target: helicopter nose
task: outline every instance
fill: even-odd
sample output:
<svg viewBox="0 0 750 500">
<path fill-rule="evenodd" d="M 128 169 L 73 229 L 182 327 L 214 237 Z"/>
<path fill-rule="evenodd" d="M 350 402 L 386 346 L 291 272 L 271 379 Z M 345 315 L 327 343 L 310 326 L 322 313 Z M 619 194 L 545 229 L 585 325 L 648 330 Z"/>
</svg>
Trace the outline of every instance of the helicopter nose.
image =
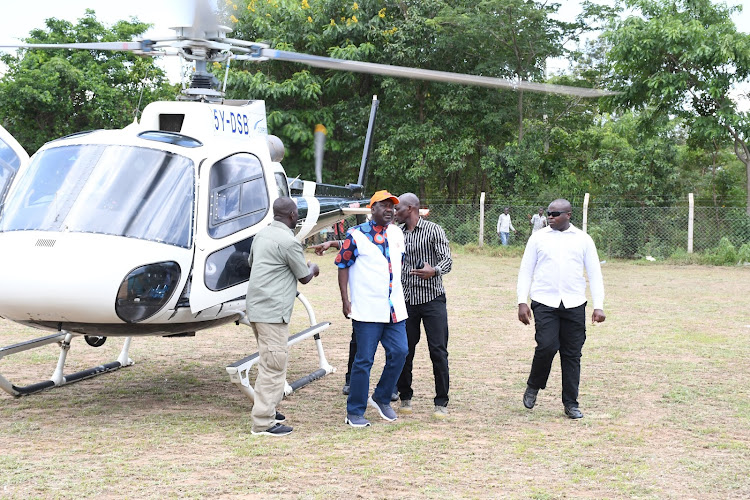
<svg viewBox="0 0 750 500">
<path fill-rule="evenodd" d="M 188 250 L 130 238 L 80 233 L 19 232 L 0 233 L 0 245 L 4 250 L 0 265 L 0 316 L 17 321 L 41 321 L 93 323 L 124 323 L 115 310 L 118 293 L 124 278 L 147 262 L 171 261 L 178 255 L 182 268 L 187 268 L 190 261 L 185 262 L 182 253 L 190 254 Z"/>
</svg>

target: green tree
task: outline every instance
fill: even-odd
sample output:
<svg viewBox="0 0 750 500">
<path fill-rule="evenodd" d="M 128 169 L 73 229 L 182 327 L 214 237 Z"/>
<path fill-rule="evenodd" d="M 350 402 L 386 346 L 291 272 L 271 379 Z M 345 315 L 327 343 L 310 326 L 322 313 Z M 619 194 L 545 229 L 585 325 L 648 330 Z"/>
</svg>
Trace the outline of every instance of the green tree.
<svg viewBox="0 0 750 500">
<path fill-rule="evenodd" d="M 729 93 L 738 83 L 747 82 L 750 75 L 750 35 L 739 33 L 730 16 L 738 9 L 706 0 L 625 0 L 623 4 L 639 13 L 625 19 L 613 18 L 612 24 L 603 35 L 609 46 L 607 56 L 615 87 L 623 93 L 613 100 L 617 105 L 627 108 L 651 108 L 658 113 L 681 116 L 690 130 L 706 135 L 701 129 L 710 127 L 723 129 L 724 136 L 733 142 L 736 157 L 744 164 L 747 178 L 747 212 L 750 216 L 750 151 L 747 146 L 750 135 L 750 116 L 745 112 L 739 112 Z"/>
<path fill-rule="evenodd" d="M 550 122 L 543 121 L 544 110 L 555 99 L 524 93 L 331 71 L 274 61 L 261 64 L 233 62 L 229 86 L 233 98 L 265 98 L 268 107 L 270 132 L 281 137 L 287 147 L 285 165 L 290 175 L 312 176 L 312 136 L 315 123 L 323 123 L 329 131 L 324 176 L 327 182 L 350 182 L 356 175 L 360 161 L 371 96 L 377 93 L 381 102 L 375 136 L 376 147 L 371 164 L 369 189 L 380 187 L 417 192 L 423 198 L 478 199 L 480 191 L 490 191 L 502 165 L 492 151 L 502 151 L 508 143 L 516 143 L 529 127 L 549 127 L 565 121 L 558 111 L 549 114 Z M 355 1 L 351 0 L 267 1 L 251 0 L 230 5 L 235 38 L 265 41 L 278 48 L 319 55 L 421 68 L 511 78 L 543 79 L 545 57 L 563 53 L 562 43 L 582 29 L 582 23 L 560 23 L 546 19 L 557 7 L 540 2 L 513 0 L 462 1 L 432 0 Z M 488 39 L 487 34 L 503 29 L 503 34 Z"/>
<path fill-rule="evenodd" d="M 2 60 L 9 68 L 0 80 L 0 123 L 14 135 L 27 151 L 32 152 L 49 140 L 83 130 L 106 128 L 120 128 L 131 122 L 142 107 L 154 100 L 173 99 L 177 89 L 168 84 L 164 73 L 151 58 L 137 56 L 130 53 L 87 50 L 61 50 L 24 49 L 17 55 L 3 55 Z M 31 30 L 27 43 L 55 43 L 129 41 L 143 33 L 150 26 L 134 20 L 117 22 L 109 29 L 97 21 L 93 10 L 87 10 L 85 15 L 76 24 L 52 18 L 45 20 L 46 28 Z"/>
<path fill-rule="evenodd" d="M 319 69 L 281 61 L 269 61 L 260 63 L 247 62 L 233 63 L 227 88 L 228 97 L 264 99 L 267 107 L 269 131 L 283 140 L 287 151 L 284 162 L 288 175 L 311 179 L 314 174 L 313 130 L 317 123 L 321 123 L 328 129 L 323 176 L 324 182 L 341 184 L 356 181 L 364 140 L 372 95 L 378 93 L 378 88 L 372 76 Z M 381 1 L 323 0 L 316 1 L 248 0 L 235 2 L 230 6 L 233 37 L 254 41 L 263 41 L 278 49 L 345 59 L 373 61 L 375 45 L 388 27 Z"/>
</svg>

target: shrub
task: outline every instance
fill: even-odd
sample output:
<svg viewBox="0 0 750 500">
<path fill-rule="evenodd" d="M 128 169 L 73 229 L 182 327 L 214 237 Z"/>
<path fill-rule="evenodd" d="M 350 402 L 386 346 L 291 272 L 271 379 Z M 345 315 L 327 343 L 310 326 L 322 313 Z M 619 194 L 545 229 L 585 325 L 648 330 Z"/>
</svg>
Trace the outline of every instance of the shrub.
<svg viewBox="0 0 750 500">
<path fill-rule="evenodd" d="M 739 248 L 738 254 L 738 262 L 741 264 L 750 263 L 750 244 L 746 243 Z"/>
<path fill-rule="evenodd" d="M 703 261 L 708 264 L 720 266 L 727 265 L 735 265 L 738 261 L 738 254 L 736 249 L 729 239 L 726 237 L 722 237 L 717 247 L 705 253 Z"/>
</svg>

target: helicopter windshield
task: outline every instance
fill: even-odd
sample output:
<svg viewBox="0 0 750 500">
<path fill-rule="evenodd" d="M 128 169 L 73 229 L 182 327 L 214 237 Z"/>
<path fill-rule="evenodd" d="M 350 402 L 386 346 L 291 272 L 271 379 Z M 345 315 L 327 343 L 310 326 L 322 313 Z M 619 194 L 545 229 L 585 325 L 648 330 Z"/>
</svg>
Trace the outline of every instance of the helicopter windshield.
<svg viewBox="0 0 750 500">
<path fill-rule="evenodd" d="M 9 185 L 12 178 L 19 167 L 21 162 L 21 160 L 13 149 L 0 138 L 0 203 L 2 203 L 5 192 Z M 2 212 L 2 205 L 0 205 L 0 212 Z"/>
<path fill-rule="evenodd" d="M 26 230 L 85 232 L 124 236 L 166 243 L 188 248 L 191 243 L 191 234 L 194 192 L 194 172 L 192 160 L 169 152 L 145 148 L 114 145 L 77 145 L 51 148 L 36 155 L 29 166 L 19 177 L 7 199 L 5 208 L 0 218 L 0 232 Z"/>
</svg>

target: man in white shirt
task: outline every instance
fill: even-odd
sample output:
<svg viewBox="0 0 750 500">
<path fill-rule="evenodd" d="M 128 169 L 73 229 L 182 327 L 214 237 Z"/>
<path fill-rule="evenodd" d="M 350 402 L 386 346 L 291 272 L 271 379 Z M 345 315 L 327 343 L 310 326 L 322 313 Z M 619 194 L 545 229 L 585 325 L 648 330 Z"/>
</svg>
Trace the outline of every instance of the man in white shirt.
<svg viewBox="0 0 750 500">
<path fill-rule="evenodd" d="M 338 269 L 338 280 L 344 316 L 351 319 L 357 347 L 350 374 L 350 390 L 347 401 L 347 415 L 344 422 L 353 427 L 367 427 L 371 423 L 363 417 L 368 405 L 376 409 L 385 421 L 394 421 L 398 417 L 390 404 L 409 349 L 404 321 L 408 317 L 401 278 L 402 262 L 405 249 L 405 242 L 402 230 L 395 224 L 390 224 L 394 219 L 394 205 L 399 203 L 399 199 L 384 189 L 374 193 L 368 205 L 372 213 L 372 219 L 350 229 L 335 260 Z M 378 344 L 383 346 L 385 353 L 385 365 L 378 384 L 368 400 L 370 374 Z"/>
<path fill-rule="evenodd" d="M 544 217 L 543 207 L 539 207 L 538 214 L 534 214 L 533 216 L 529 216 L 530 220 L 530 224 L 532 227 L 532 234 L 543 228 L 547 226 L 547 220 L 545 216 Z"/>
<path fill-rule="evenodd" d="M 510 231 L 517 232 L 513 226 L 509 212 L 509 207 L 504 207 L 504 213 L 499 216 L 496 229 L 497 233 L 500 238 L 502 245 L 507 246 L 508 244 Z"/>
<path fill-rule="evenodd" d="M 595 245 L 591 237 L 570 223 L 572 208 L 567 200 L 557 199 L 548 206 L 548 226 L 532 234 L 528 241 L 520 267 L 517 284 L 518 306 L 518 319 L 528 326 L 534 313 L 536 347 L 531 369 L 523 399 L 524 406 L 529 409 L 534 408 L 538 391 L 545 388 L 555 355 L 559 350 L 562 373 L 562 399 L 565 413 L 569 418 L 576 419 L 584 417 L 577 401 L 580 376 L 580 363 L 581 351 L 586 338 L 585 330 L 586 280 L 583 275 L 584 267 L 589 280 L 594 310 L 592 316 L 592 323 L 603 322 L 606 318 L 603 310 L 604 290 L 600 264 Z M 531 297 L 531 311 L 525 301 Z"/>
</svg>

